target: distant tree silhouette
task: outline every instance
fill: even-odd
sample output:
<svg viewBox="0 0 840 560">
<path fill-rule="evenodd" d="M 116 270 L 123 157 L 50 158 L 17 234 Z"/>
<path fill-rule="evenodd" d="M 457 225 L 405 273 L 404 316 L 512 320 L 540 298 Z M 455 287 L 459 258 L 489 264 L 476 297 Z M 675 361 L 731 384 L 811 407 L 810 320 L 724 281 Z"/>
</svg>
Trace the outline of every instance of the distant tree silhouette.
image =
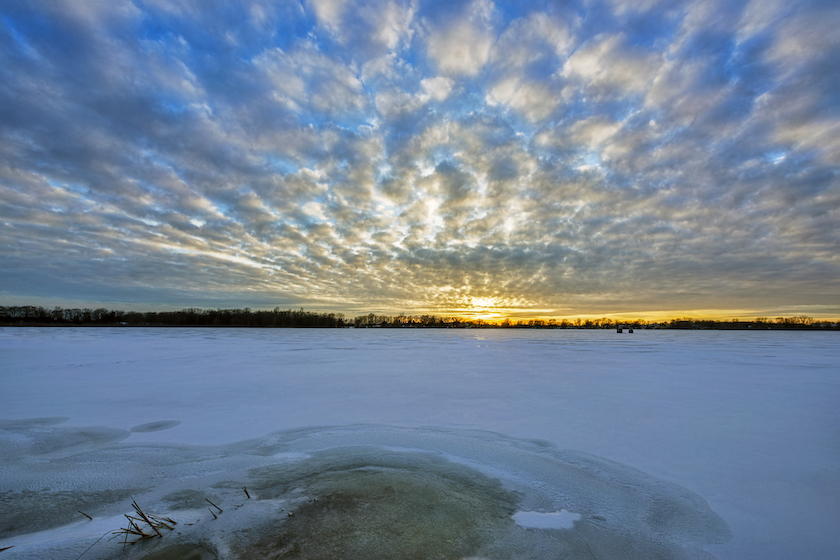
<svg viewBox="0 0 840 560">
<path fill-rule="evenodd" d="M 347 321 L 342 313 L 321 313 L 307 312 L 303 308 L 283 310 L 276 306 L 273 310 L 253 311 L 249 308 L 204 310 L 199 308 L 186 308 L 179 311 L 151 312 L 128 312 L 103 308 L 65 309 L 57 306 L 49 309 L 39 306 L 0 306 L 0 325 L 77 326 L 237 327 L 283 328 L 290 327 L 321 328 L 337 328 L 351 326 L 362 328 L 553 328 L 567 329 L 572 328 L 605 329 L 621 324 L 637 327 L 684 329 L 799 329 L 840 329 L 837 321 L 819 321 L 807 316 L 778 317 L 771 321 L 763 316 L 751 321 L 732 320 L 724 321 L 685 317 L 661 323 L 649 323 L 641 319 L 619 322 L 606 318 L 582 320 L 576 317 L 573 322 L 566 318 L 560 321 L 537 319 L 515 322 L 505 318 L 499 325 L 479 319 L 471 320 L 455 317 L 440 317 L 428 314 L 413 316 L 402 314 L 392 316 L 369 313 Z"/>
</svg>

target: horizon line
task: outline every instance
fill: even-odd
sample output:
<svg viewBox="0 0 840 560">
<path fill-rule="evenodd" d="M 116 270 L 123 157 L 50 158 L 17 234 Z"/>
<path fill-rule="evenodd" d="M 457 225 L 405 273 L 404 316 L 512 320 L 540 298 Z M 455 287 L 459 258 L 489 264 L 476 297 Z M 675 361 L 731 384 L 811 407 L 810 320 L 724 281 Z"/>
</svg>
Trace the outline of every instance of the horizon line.
<svg viewBox="0 0 840 560">
<path fill-rule="evenodd" d="M 441 320 L 455 320 L 466 323 L 478 323 L 503 326 L 507 322 L 513 326 L 537 322 L 545 324 L 619 324 L 626 323 L 649 324 L 660 324 L 678 321 L 729 323 L 780 323 L 792 320 L 800 320 L 804 323 L 839 323 L 840 318 L 828 316 L 817 316 L 806 314 L 740 313 L 736 310 L 730 314 L 721 313 L 705 314 L 692 310 L 677 312 L 667 312 L 659 311 L 636 313 L 618 312 L 604 313 L 556 314 L 510 314 L 504 315 L 482 310 L 465 310 L 460 313 L 454 312 L 382 313 L 371 312 L 352 314 L 327 310 L 307 310 L 302 306 L 281 306 L 253 308 L 249 306 L 237 307 L 166 306 L 171 309 L 121 309 L 98 306 L 73 307 L 34 305 L 0 305 L 0 316 L 12 310 L 74 311 L 91 312 L 103 310 L 108 313 L 135 314 L 174 314 L 192 311 L 202 313 L 222 311 L 248 313 L 302 312 L 315 315 L 336 317 L 348 322 L 372 316 L 381 322 L 394 323 L 401 319 L 415 321 L 424 317 L 431 317 Z"/>
</svg>

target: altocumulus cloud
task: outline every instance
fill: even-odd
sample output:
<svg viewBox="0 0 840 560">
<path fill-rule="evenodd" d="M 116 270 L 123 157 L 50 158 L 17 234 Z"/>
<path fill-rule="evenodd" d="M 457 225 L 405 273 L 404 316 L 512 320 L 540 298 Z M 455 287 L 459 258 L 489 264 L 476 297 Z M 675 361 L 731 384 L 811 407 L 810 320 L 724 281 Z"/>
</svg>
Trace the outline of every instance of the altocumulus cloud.
<svg viewBox="0 0 840 560">
<path fill-rule="evenodd" d="M 490 310 L 515 316 L 704 309 L 831 315 L 840 312 L 840 66 L 840 37 L 833 28 L 840 18 L 837 2 L 706 1 L 465 2 L 316 0 L 215 2 L 152 0 L 33 0 L 0 4 L 0 295 L 10 303 L 75 301 L 153 306 L 294 306 L 349 312 L 451 313 Z"/>
</svg>

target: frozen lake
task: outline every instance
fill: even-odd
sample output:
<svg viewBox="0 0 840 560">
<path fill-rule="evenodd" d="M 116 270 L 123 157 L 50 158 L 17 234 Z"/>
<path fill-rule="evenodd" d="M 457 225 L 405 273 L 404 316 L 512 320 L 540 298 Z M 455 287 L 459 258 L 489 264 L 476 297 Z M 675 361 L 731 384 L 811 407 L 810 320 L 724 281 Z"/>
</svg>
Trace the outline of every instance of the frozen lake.
<svg viewBox="0 0 840 560">
<path fill-rule="evenodd" d="M 453 556 L 573 558 L 585 553 L 598 558 L 822 559 L 840 555 L 840 348 L 837 333 L 684 331 L 465 330 L 6 329 L 0 330 L 0 544 L 0 558 L 77 558 L 104 533 L 124 526 L 132 497 L 160 515 L 194 517 L 195 529 L 182 529 L 189 543 L 199 543 L 199 558 L 234 557 L 257 519 L 297 508 L 298 517 L 282 526 L 283 542 L 315 540 L 307 527 L 323 527 L 339 505 L 333 498 L 376 487 L 383 472 L 394 478 L 375 492 L 406 488 L 399 500 L 377 502 L 378 519 L 410 520 L 411 493 L 446 496 L 464 488 L 463 504 L 483 504 L 452 516 L 476 521 L 453 538 Z M 155 545 L 179 542 L 174 534 L 123 549 L 105 538 L 82 557 L 154 558 Z M 213 538 L 205 498 L 224 501 Z M 305 547 L 285 550 L 283 557 L 322 557 Z M 283 547 L 262 532 L 252 538 L 265 547 Z M 185 558 L 184 547 L 171 549 L 169 558 Z M 320 495 L 333 497 L 324 507 L 312 505 Z M 244 484 L 261 497 L 244 498 Z M 369 482 L 354 478 L 362 467 Z M 92 521 L 76 513 L 87 508 Z"/>
</svg>

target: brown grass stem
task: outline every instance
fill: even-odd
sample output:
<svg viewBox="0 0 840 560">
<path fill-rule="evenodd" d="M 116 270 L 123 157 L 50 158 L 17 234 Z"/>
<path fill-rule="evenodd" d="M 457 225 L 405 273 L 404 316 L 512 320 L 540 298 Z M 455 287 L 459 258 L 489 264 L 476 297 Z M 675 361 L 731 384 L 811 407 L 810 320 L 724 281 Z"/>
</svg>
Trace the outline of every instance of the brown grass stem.
<svg viewBox="0 0 840 560">
<path fill-rule="evenodd" d="M 224 511 L 211 501 L 209 499 L 205 498 L 205 500 L 213 506 L 221 513 Z"/>
</svg>

